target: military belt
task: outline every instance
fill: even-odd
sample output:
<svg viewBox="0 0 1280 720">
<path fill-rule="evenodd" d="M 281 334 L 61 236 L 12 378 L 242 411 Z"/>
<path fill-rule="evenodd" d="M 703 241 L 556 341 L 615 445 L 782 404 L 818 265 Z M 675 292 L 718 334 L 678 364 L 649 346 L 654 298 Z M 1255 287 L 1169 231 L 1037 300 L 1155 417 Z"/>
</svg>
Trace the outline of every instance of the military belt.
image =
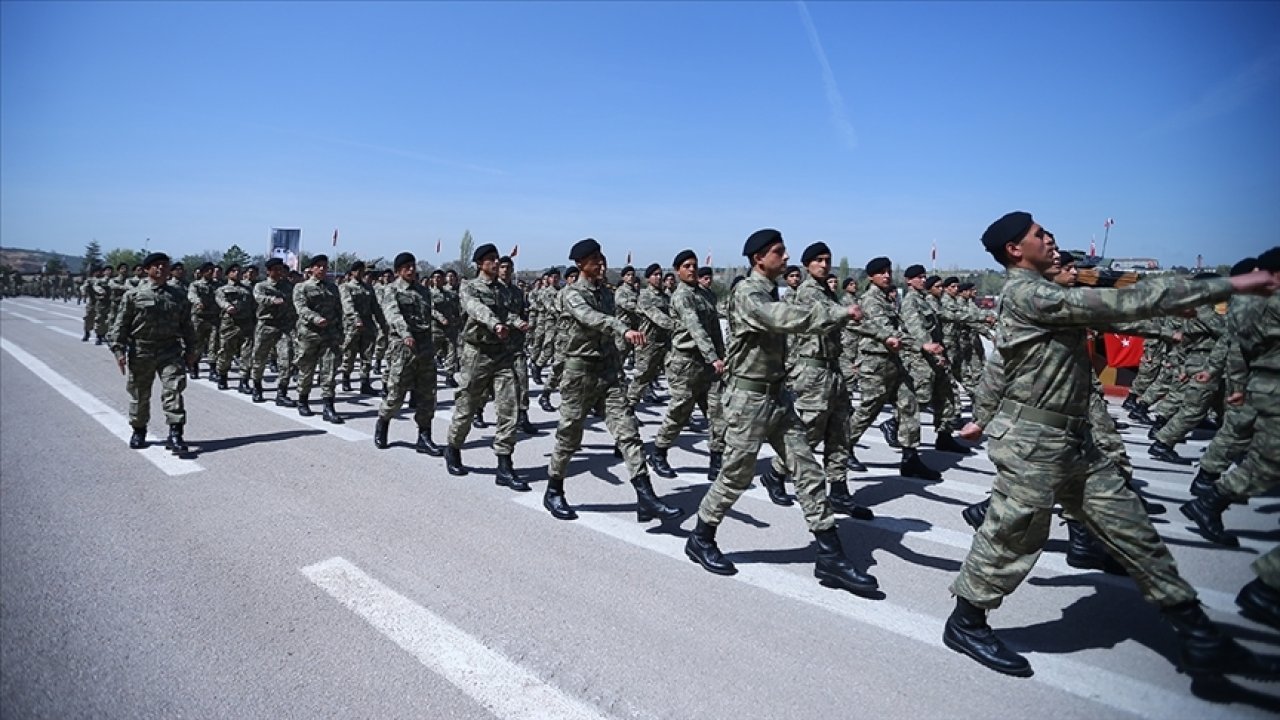
<svg viewBox="0 0 1280 720">
<path fill-rule="evenodd" d="M 734 377 L 727 381 L 731 388 L 769 395 L 780 395 L 783 385 L 781 381 L 770 383 Z"/>
<path fill-rule="evenodd" d="M 1015 401 L 1006 399 L 1001 402 L 999 411 L 1015 419 L 1023 419 L 1047 426 L 1070 431 L 1078 431 L 1086 425 L 1086 418 L 1076 417 L 1032 407 Z"/>
<path fill-rule="evenodd" d="M 564 362 L 566 369 L 593 371 L 597 371 L 601 369 L 605 362 L 603 358 L 594 358 L 578 357 L 567 357 Z"/>
<path fill-rule="evenodd" d="M 830 365 L 825 361 L 813 358 L 802 357 L 794 360 L 795 364 L 798 365 L 822 369 L 829 369 Z"/>
</svg>

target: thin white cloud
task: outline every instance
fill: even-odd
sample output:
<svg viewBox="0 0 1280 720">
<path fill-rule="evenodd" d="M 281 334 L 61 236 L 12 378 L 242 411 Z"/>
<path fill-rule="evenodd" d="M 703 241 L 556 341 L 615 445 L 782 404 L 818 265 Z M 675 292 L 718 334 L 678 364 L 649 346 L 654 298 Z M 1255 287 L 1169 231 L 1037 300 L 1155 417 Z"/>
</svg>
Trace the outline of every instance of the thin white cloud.
<svg viewBox="0 0 1280 720">
<path fill-rule="evenodd" d="M 844 144 L 851 150 L 857 148 L 857 138 L 853 125 L 849 119 L 843 98 L 817 31 L 804 0 L 798 0 L 797 5 L 813 50 L 821 67 L 826 98 L 830 109 L 832 123 Z"/>
<path fill-rule="evenodd" d="M 1217 117 L 1232 113 L 1274 84 L 1280 77 L 1280 44 L 1275 44 L 1254 60 L 1206 90 L 1195 103 L 1171 115 L 1154 129 L 1158 133 L 1185 130 Z"/>
</svg>

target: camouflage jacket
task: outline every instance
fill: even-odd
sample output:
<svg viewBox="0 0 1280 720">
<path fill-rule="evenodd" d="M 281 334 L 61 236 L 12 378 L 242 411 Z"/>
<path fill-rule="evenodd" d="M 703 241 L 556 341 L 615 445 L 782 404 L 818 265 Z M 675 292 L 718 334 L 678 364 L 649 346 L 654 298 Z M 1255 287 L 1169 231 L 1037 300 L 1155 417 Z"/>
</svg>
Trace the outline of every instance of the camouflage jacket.
<svg viewBox="0 0 1280 720">
<path fill-rule="evenodd" d="M 333 338 L 341 336 L 342 329 L 341 325 L 342 319 L 341 302 L 337 285 L 327 280 L 321 280 L 311 277 L 295 286 L 293 292 L 293 303 L 297 316 L 296 334 L 301 337 L 324 337 Z M 318 323 L 321 319 L 325 320 L 323 326 Z"/>
<path fill-rule="evenodd" d="M 179 291 L 165 284 L 153 285 L 150 281 L 125 293 L 109 334 L 113 338 L 111 349 L 119 358 L 132 348 L 139 352 L 153 355 L 172 352 L 189 352 L 195 348 L 195 335 L 186 299 Z"/>
<path fill-rule="evenodd" d="M 911 337 L 914 345 L 921 347 L 928 343 L 943 343 L 942 324 L 937 315 L 928 293 L 922 290 L 916 290 L 908 287 L 903 296 L 900 311 L 900 316 L 905 334 Z"/>
<path fill-rule="evenodd" d="M 624 335 L 630 328 L 616 316 L 612 293 L 602 285 L 596 285 L 581 276 L 577 281 L 562 288 L 559 294 L 563 335 L 561 339 L 565 357 L 597 361 L 604 360 L 617 360 L 617 346 L 614 337 Z"/>
<path fill-rule="evenodd" d="M 388 337 L 391 342 L 401 342 L 406 338 L 412 337 L 415 341 L 417 354 L 423 354 L 432 341 L 432 329 L 433 321 L 430 291 L 419 284 L 407 282 L 400 277 L 383 287 L 381 301 L 382 313 L 387 324 Z"/>
<path fill-rule="evenodd" d="M 671 296 L 670 309 L 677 322 L 672 335 L 672 346 L 675 350 L 690 354 L 699 354 L 707 364 L 724 359 L 725 345 L 713 296 L 695 285 L 681 282 Z"/>
<path fill-rule="evenodd" d="M 519 309 L 513 306 L 514 298 L 509 287 L 495 278 L 491 280 L 481 275 L 475 278 L 464 281 L 460 288 L 461 305 L 466 318 L 461 337 L 466 343 L 492 352 L 501 351 L 510 345 L 510 337 L 506 340 L 499 338 L 495 331 L 498 326 L 519 321 Z"/>
<path fill-rule="evenodd" d="M 217 321 L 219 313 L 219 306 L 216 299 L 217 287 L 212 280 L 198 279 L 188 286 L 187 295 L 193 314 L 207 321 Z"/>
<path fill-rule="evenodd" d="M 670 342 L 672 329 L 674 330 L 676 323 L 670 312 L 670 299 L 663 291 L 654 289 L 647 285 L 639 291 L 637 303 L 638 329 L 646 334 L 647 343 L 664 345 Z"/>
<path fill-rule="evenodd" d="M 639 324 L 638 314 L 638 307 L 639 293 L 633 284 L 621 283 L 615 292 L 615 302 L 619 318 L 633 328 L 638 328 Z"/>
<path fill-rule="evenodd" d="M 847 308 L 835 303 L 793 304 L 779 301 L 777 284 L 754 270 L 735 287 L 729 305 L 732 333 L 727 350 L 726 372 L 730 378 L 772 384 L 782 382 L 786 372 L 786 334 L 802 334 L 825 335 L 848 321 Z"/>
<path fill-rule="evenodd" d="M 874 355 L 887 355 L 894 352 L 884 344 L 889 337 L 898 337 L 902 342 L 900 351 L 919 350 L 919 346 L 913 338 L 905 333 L 901 317 L 888 292 L 874 285 L 870 285 L 862 298 L 861 306 L 864 316 L 857 329 L 863 336 L 860 346 L 860 353 Z"/>
<path fill-rule="evenodd" d="M 788 340 L 787 365 L 789 374 L 794 376 L 797 366 L 807 364 L 801 361 L 809 361 L 821 364 L 828 369 L 836 370 L 840 352 L 840 338 L 847 325 L 834 327 L 827 334 L 803 334 Z M 806 307 L 813 304 L 829 304 L 840 306 L 834 295 L 827 288 L 824 283 L 807 274 L 796 290 L 787 296 L 791 304 L 801 307 Z"/>
<path fill-rule="evenodd" d="M 253 299 L 252 289 L 238 281 L 225 283 L 215 291 L 215 300 L 217 305 L 223 312 L 223 324 L 231 323 L 243 326 L 255 324 L 256 320 L 256 304 Z M 232 307 L 236 308 L 233 314 L 227 315 L 226 311 Z"/>
<path fill-rule="evenodd" d="M 430 288 L 432 307 L 432 313 L 435 324 L 434 329 L 437 333 L 456 332 L 462 320 L 462 311 L 459 293 L 446 286 L 441 288 Z"/>
<path fill-rule="evenodd" d="M 267 326 L 292 332 L 296 325 L 296 313 L 292 298 L 293 286 L 286 278 L 274 282 L 269 278 L 257 282 L 253 289 L 257 318 L 259 322 Z"/>
<path fill-rule="evenodd" d="M 374 332 L 377 327 L 386 323 L 382 316 L 380 305 L 373 286 L 368 283 L 352 279 L 339 287 L 340 300 L 344 330 L 348 332 L 355 330 L 358 322 L 364 331 Z"/>
</svg>

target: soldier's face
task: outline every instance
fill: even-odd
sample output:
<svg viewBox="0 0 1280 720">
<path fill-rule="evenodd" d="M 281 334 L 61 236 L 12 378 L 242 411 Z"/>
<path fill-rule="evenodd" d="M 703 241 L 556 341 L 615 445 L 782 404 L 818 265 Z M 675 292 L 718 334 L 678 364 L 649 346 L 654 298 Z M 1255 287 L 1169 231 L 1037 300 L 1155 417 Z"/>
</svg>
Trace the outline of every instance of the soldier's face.
<svg viewBox="0 0 1280 720">
<path fill-rule="evenodd" d="M 677 281 L 675 276 L 672 274 L 668 274 L 664 276 L 663 281 L 664 287 L 669 291 L 674 290 Z"/>
<path fill-rule="evenodd" d="M 590 282 L 597 283 L 602 279 L 605 266 L 605 257 L 600 253 L 594 253 L 576 262 L 581 276 Z"/>
<path fill-rule="evenodd" d="M 170 265 L 166 262 L 160 262 L 156 262 L 146 268 L 143 269 L 148 279 L 155 284 L 163 283 L 167 279 Z"/>
<path fill-rule="evenodd" d="M 629 285 L 633 284 L 635 280 L 635 272 L 626 272 L 621 277 L 621 282 Z"/>
<path fill-rule="evenodd" d="M 956 297 L 958 294 L 958 284 L 953 284 L 945 287 L 944 289 L 947 294 L 952 297 Z"/>
<path fill-rule="evenodd" d="M 793 272 L 786 275 L 785 280 L 788 286 L 794 289 L 800 284 L 801 278 L 799 272 Z"/>
<path fill-rule="evenodd" d="M 924 275 L 918 275 L 906 280 L 908 286 L 915 290 L 922 290 L 924 285 L 925 279 Z"/>
<path fill-rule="evenodd" d="M 712 277 L 709 275 L 698 276 L 698 282 L 700 287 L 707 289 L 711 287 L 712 281 Z"/>
<path fill-rule="evenodd" d="M 487 277 L 492 277 L 496 276 L 497 270 L 497 255 L 492 253 L 483 257 L 477 264 L 477 268 L 479 273 Z"/>
<path fill-rule="evenodd" d="M 498 266 L 498 277 L 505 282 L 508 282 L 511 278 L 513 274 L 513 266 L 509 263 L 500 263 Z"/>
<path fill-rule="evenodd" d="M 1060 267 L 1060 271 L 1054 279 L 1057 284 L 1067 287 L 1072 287 L 1076 284 L 1078 274 L 1074 262 L 1067 265 Z"/>
<path fill-rule="evenodd" d="M 170 268 L 170 272 L 171 276 L 180 280 L 185 278 L 185 267 L 179 267 L 177 268 Z"/>
<path fill-rule="evenodd" d="M 759 254 L 753 256 L 753 260 L 768 279 L 774 280 L 781 275 L 789 260 L 789 256 L 786 251 L 785 244 L 779 242 L 771 245 Z"/>
<path fill-rule="evenodd" d="M 231 282 L 236 282 L 238 279 L 241 271 L 237 268 L 233 269 L 228 269 L 225 273 L 225 277 Z"/>
<path fill-rule="evenodd" d="M 934 297 L 940 297 L 942 293 L 942 287 L 940 284 L 936 284 L 931 288 L 929 289 L 929 293 Z"/>
<path fill-rule="evenodd" d="M 838 289 L 838 281 L 833 277 L 828 277 L 826 283 L 829 291 L 834 292 Z"/>
<path fill-rule="evenodd" d="M 816 257 L 807 264 L 806 267 L 810 275 L 817 280 L 823 280 L 830 274 L 831 256 L 828 254 L 821 254 Z M 790 276 L 788 276 L 788 282 L 790 285 Z"/>
<path fill-rule="evenodd" d="M 328 270 L 328 263 L 323 262 L 315 264 L 311 267 L 311 271 L 312 277 L 318 280 L 322 280 L 327 276 Z"/>
<path fill-rule="evenodd" d="M 114 272 L 111 267 L 107 267 L 102 270 L 102 276 L 108 278 L 113 277 Z"/>
<path fill-rule="evenodd" d="M 1015 265 L 1024 266 L 1042 273 L 1049 269 L 1052 265 L 1056 249 L 1052 235 L 1037 223 L 1033 223 L 1025 236 L 1017 244 L 1009 243 L 1006 247 L 1006 252 Z"/>
<path fill-rule="evenodd" d="M 879 272 L 869 275 L 869 279 L 873 285 L 883 290 L 890 287 L 891 271 L 890 269 L 886 269 Z"/>
<path fill-rule="evenodd" d="M 267 275 L 270 280 L 274 282 L 277 282 L 284 277 L 286 269 L 284 265 L 274 265 L 271 267 L 267 268 Z"/>
<path fill-rule="evenodd" d="M 691 284 L 696 281 L 698 264 L 696 259 L 690 258 L 682 262 L 676 269 L 676 273 L 680 282 L 687 284 Z"/>
</svg>

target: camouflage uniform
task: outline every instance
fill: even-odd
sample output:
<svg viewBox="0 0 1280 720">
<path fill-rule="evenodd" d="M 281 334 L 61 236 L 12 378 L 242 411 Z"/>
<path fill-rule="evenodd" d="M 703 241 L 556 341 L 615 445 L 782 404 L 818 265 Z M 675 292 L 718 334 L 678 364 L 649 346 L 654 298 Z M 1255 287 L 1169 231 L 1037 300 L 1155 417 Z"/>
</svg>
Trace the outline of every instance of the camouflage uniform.
<svg viewBox="0 0 1280 720">
<path fill-rule="evenodd" d="M 335 397 L 338 355 L 342 337 L 342 311 L 338 288 L 331 282 L 310 277 L 293 288 L 293 302 L 297 317 L 296 331 L 297 351 L 296 363 L 299 373 L 299 401 L 304 403 L 308 400 L 318 367 L 322 400 L 331 400 Z"/>
<path fill-rule="evenodd" d="M 416 424 L 420 431 L 429 433 L 436 408 L 437 372 L 432 333 L 433 317 L 430 290 L 420 285 L 398 277 L 384 288 L 382 295 L 382 313 L 387 324 L 388 341 L 387 362 L 384 374 L 386 393 L 378 413 L 379 420 L 389 420 L 400 410 L 408 393 L 413 392 Z M 412 348 L 405 344 L 405 339 L 412 339 L 415 344 Z"/>
<path fill-rule="evenodd" d="M 110 279 L 104 275 L 93 280 L 96 307 L 95 312 L 95 322 L 94 331 L 97 338 L 109 339 L 110 322 L 114 307 Z"/>
<path fill-rule="evenodd" d="M 227 380 L 233 357 L 241 353 L 256 323 L 256 309 L 252 296 L 252 290 L 238 281 L 227 283 L 217 289 L 215 295 L 216 304 L 222 311 L 219 329 L 220 343 L 217 355 L 217 372 L 221 382 Z M 242 363 L 240 369 L 242 380 L 247 381 L 251 368 L 249 363 Z"/>
<path fill-rule="evenodd" d="M 129 424 L 136 430 L 145 430 L 150 418 L 150 404 L 153 382 L 158 375 L 162 389 L 161 401 L 167 424 L 171 427 L 185 425 L 186 417 L 182 394 L 186 386 L 185 356 L 195 349 L 195 340 L 187 300 L 179 291 L 164 284 L 156 285 L 148 281 L 123 296 L 110 333 L 113 353 L 120 359 L 126 360 L 128 371 L 126 385 L 130 397 L 129 410 Z"/>
<path fill-rule="evenodd" d="M 1257 408 L 1249 402 L 1246 394 L 1246 401 L 1239 405 L 1226 405 L 1220 426 L 1205 451 L 1200 462 L 1200 472 L 1216 478 L 1225 472 L 1231 464 L 1243 458 L 1254 436 L 1254 428 L 1257 418 Z M 1209 370 L 1226 381 L 1225 393 L 1244 392 L 1246 379 L 1237 372 L 1234 376 L 1227 372 L 1227 360 L 1239 354 L 1238 338 L 1241 322 L 1249 318 L 1263 300 L 1254 296 L 1237 295 L 1230 299 L 1225 323 L 1226 331 L 1220 336 L 1211 357 Z"/>
<path fill-rule="evenodd" d="M 990 438 L 989 455 L 997 470 L 989 513 L 974 537 L 972 546 L 951 591 L 978 608 L 997 608 L 1031 571 L 1048 537 L 1052 506 L 1056 501 L 1087 526 L 1134 579 L 1146 599 L 1165 608 L 1196 600 L 1195 590 L 1178 574 L 1173 557 L 1155 532 L 1139 500 L 1116 465 L 1098 449 L 1089 430 L 1088 413 L 1093 392 L 1092 367 L 1084 341 L 1087 325 L 1123 321 L 1169 313 L 1231 295 L 1231 285 L 1226 279 L 1194 282 L 1181 278 L 1151 279 L 1124 290 L 1058 287 L 1031 270 L 1011 268 L 1002 294 L 997 351 L 1002 357 L 1006 379 L 1004 398 L 985 430 Z"/>
<path fill-rule="evenodd" d="M 894 402 L 898 428 L 898 442 L 906 450 L 918 448 L 920 440 L 919 414 L 914 383 L 903 362 L 903 355 L 921 350 L 915 340 L 903 332 L 902 321 L 886 290 L 870 285 L 862 298 L 863 320 L 855 327 L 861 335 L 859 383 L 860 387 L 860 399 L 850 423 L 850 446 L 856 443 L 870 426 L 886 402 Z M 883 343 L 890 337 L 899 337 L 902 345 L 895 353 Z"/>
<path fill-rule="evenodd" d="M 670 298 L 660 289 L 656 289 L 647 284 L 639 293 L 637 304 L 637 313 L 639 320 L 639 330 L 646 335 L 646 344 L 636 350 L 636 373 L 626 393 L 626 403 L 633 408 L 639 403 L 649 386 L 659 375 L 666 357 L 672 331 L 677 324 L 670 311 Z"/>
<path fill-rule="evenodd" d="M 217 288 L 211 279 L 198 278 L 188 286 L 187 297 L 191 307 L 192 321 L 196 339 L 195 352 L 198 358 L 203 357 L 210 344 L 212 334 L 219 322 L 219 307 L 216 300 L 216 292 Z M 211 366 L 217 358 L 210 358 Z"/>
<path fill-rule="evenodd" d="M 493 443 L 494 455 L 510 457 L 514 451 L 517 430 L 516 347 L 511 338 L 503 339 L 496 335 L 496 327 L 519 321 L 516 299 L 510 287 L 495 278 L 491 280 L 482 275 L 464 282 L 461 287 L 461 305 L 467 318 L 462 331 L 461 372 L 451 423 L 446 437 L 449 448 L 460 449 L 467 438 L 475 414 L 484 404 L 486 398 L 492 393 L 497 404 L 497 421 Z"/>
<path fill-rule="evenodd" d="M 946 363 L 946 354 L 939 356 L 921 350 L 900 353 L 914 386 L 918 406 L 932 405 L 934 426 L 940 433 L 950 434 L 952 422 L 959 418 L 959 409 Z M 920 348 L 929 343 L 943 343 L 943 330 L 941 321 L 936 313 L 934 299 L 925 291 L 908 287 L 902 298 L 900 316 L 904 333 L 912 338 L 913 344 Z"/>
<path fill-rule="evenodd" d="M 1225 330 L 1225 319 L 1211 306 L 1197 307 L 1197 317 L 1186 319 L 1183 325 L 1182 350 L 1183 366 L 1180 372 L 1187 377 L 1175 381 L 1178 385 L 1176 408 L 1170 415 L 1169 419 L 1155 434 L 1155 440 L 1171 448 L 1185 439 L 1187 434 L 1203 421 L 1221 394 L 1222 378 L 1220 374 L 1214 376 L 1212 372 L 1208 382 L 1199 382 L 1193 376 L 1202 371 L 1212 371 L 1211 356 L 1219 338 Z"/>
<path fill-rule="evenodd" d="M 432 328 L 432 335 L 435 342 L 436 359 L 447 378 L 457 373 L 459 368 L 459 327 L 462 323 L 462 312 L 458 293 L 446 285 L 441 288 L 431 288 L 432 311 L 435 322 Z"/>
<path fill-rule="evenodd" d="M 671 447 L 679 434 L 686 426 L 699 399 L 705 397 L 710 425 L 709 451 L 714 456 L 723 453 L 725 426 L 722 410 L 722 380 L 713 372 L 712 363 L 725 358 L 725 345 L 713 294 L 692 283 L 680 282 L 671 297 L 670 308 L 676 322 L 666 363 L 666 374 L 670 388 L 670 398 L 664 418 L 654 441 L 654 447 L 660 451 Z"/>
<path fill-rule="evenodd" d="M 344 341 L 341 349 L 344 383 L 349 383 L 357 357 L 361 362 L 362 389 L 368 390 L 372 379 L 373 360 L 372 350 L 380 328 L 385 324 L 373 286 L 366 282 L 353 278 L 339 287 L 343 325 Z"/>
<path fill-rule="evenodd" d="M 260 388 L 268 362 L 274 349 L 279 371 L 277 381 L 278 392 L 280 397 L 287 393 L 292 367 L 294 363 L 292 334 L 297 323 L 297 316 L 293 301 L 293 286 L 285 277 L 276 282 L 268 278 L 256 283 L 253 290 L 257 317 L 252 365 L 252 380 L 255 388 Z"/>
<path fill-rule="evenodd" d="M 847 389 L 851 392 L 856 389 L 858 382 L 858 370 L 860 363 L 859 349 L 861 336 L 857 331 L 855 324 L 846 324 L 840 335 L 840 349 L 839 366 Z M 845 290 L 839 294 L 839 301 L 843 306 L 858 305 L 858 298 L 856 293 Z"/>
<path fill-rule="evenodd" d="M 97 308 L 99 303 L 98 286 L 96 282 L 96 278 L 88 277 L 82 286 L 82 291 L 85 297 L 85 306 L 83 326 L 83 339 L 87 340 L 90 334 L 94 329 L 97 319 Z"/>
</svg>

